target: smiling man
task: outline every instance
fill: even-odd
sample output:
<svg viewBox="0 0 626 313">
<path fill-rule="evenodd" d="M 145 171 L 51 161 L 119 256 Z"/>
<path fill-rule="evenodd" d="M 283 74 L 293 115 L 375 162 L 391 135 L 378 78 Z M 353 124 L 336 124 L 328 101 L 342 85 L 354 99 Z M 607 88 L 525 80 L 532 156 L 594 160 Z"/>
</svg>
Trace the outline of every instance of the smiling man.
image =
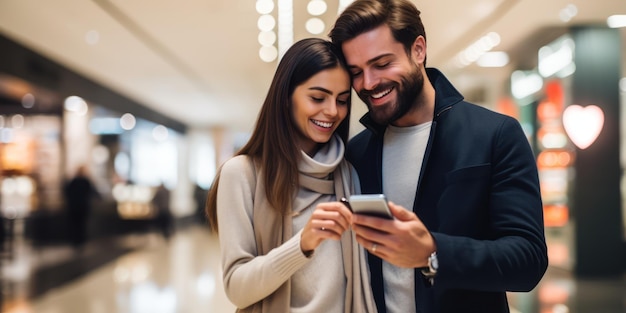
<svg viewBox="0 0 626 313">
<path fill-rule="evenodd" d="M 333 43 L 342 49 L 350 71 L 354 89 L 370 110 L 360 121 L 367 127 L 350 141 L 346 155 L 358 172 L 363 194 L 384 193 L 390 201 L 389 206 L 395 218 L 391 220 L 355 214 L 352 221 L 358 242 L 368 250 L 372 286 L 378 312 L 509 312 L 506 291 L 528 291 L 534 288 L 545 272 L 548 263 L 543 224 L 542 206 L 536 164 L 529 144 L 518 122 L 514 119 L 467 102 L 439 70 L 426 67 L 427 47 L 426 36 L 419 11 L 409 0 L 356 0 L 342 12 L 330 34 Z"/>
</svg>

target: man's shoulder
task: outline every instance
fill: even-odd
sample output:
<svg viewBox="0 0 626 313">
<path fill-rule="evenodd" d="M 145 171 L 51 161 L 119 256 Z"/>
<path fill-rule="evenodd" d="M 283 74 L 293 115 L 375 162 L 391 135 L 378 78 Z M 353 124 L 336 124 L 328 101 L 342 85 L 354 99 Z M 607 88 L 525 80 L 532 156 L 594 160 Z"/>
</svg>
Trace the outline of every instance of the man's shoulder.
<svg viewBox="0 0 626 313">
<path fill-rule="evenodd" d="M 452 112 L 455 112 L 456 116 L 467 116 L 465 117 L 484 119 L 488 121 L 494 121 L 501 122 L 504 120 L 515 119 L 512 117 L 493 110 L 487 107 L 473 103 L 465 101 L 461 101 L 453 106 Z"/>
</svg>

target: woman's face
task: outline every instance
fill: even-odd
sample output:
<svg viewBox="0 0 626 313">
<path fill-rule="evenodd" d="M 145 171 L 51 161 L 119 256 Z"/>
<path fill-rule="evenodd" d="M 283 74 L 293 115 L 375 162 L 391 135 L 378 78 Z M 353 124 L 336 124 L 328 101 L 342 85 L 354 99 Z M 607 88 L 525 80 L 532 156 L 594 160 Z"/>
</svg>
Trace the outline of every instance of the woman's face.
<svg viewBox="0 0 626 313">
<path fill-rule="evenodd" d="M 350 93 L 350 78 L 348 72 L 338 66 L 334 68 L 323 70 L 295 88 L 292 96 L 293 110 L 293 116 L 295 123 L 301 134 L 298 144 L 301 149 L 310 155 L 314 155 L 317 150 L 318 144 L 328 142 L 340 123 L 344 120 L 348 113 Z"/>
</svg>

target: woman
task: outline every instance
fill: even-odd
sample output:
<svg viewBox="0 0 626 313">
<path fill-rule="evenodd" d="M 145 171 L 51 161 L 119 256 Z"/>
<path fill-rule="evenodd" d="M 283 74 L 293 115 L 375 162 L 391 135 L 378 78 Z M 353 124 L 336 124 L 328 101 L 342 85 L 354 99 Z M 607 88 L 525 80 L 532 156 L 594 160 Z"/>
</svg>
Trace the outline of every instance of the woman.
<svg viewBox="0 0 626 313">
<path fill-rule="evenodd" d="M 371 312 L 376 309 L 371 296 L 366 265 L 363 254 L 349 230 L 352 212 L 336 199 L 353 193 L 351 166 L 343 160 L 344 148 L 348 133 L 350 108 L 350 79 L 347 67 L 341 54 L 329 41 L 311 38 L 296 42 L 285 54 L 279 64 L 250 140 L 233 158 L 224 163 L 209 193 L 207 204 L 207 213 L 212 229 L 219 232 L 226 296 L 243 312 Z"/>
</svg>

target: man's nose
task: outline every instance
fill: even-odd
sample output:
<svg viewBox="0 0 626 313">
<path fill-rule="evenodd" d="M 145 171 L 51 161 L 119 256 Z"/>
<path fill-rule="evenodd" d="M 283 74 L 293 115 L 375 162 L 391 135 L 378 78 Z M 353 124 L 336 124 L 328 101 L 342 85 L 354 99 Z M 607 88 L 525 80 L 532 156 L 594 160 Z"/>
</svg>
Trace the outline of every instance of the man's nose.
<svg viewBox="0 0 626 313">
<path fill-rule="evenodd" d="M 379 80 L 379 78 L 377 74 L 372 71 L 364 71 L 363 74 L 363 88 L 367 90 L 373 90 L 377 87 Z"/>
</svg>

